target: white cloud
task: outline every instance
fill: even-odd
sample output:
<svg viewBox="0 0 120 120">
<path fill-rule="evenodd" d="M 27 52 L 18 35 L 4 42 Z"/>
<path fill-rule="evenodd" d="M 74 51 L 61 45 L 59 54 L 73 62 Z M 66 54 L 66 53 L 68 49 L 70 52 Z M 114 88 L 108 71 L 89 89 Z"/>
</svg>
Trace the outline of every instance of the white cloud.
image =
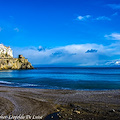
<svg viewBox="0 0 120 120">
<path fill-rule="evenodd" d="M 120 40 L 120 33 L 113 33 L 109 35 L 105 35 L 106 38 L 112 40 Z"/>
<path fill-rule="evenodd" d="M 41 51 L 45 50 L 46 49 L 41 46 L 39 46 L 38 50 Z"/>
<path fill-rule="evenodd" d="M 116 66 L 120 66 L 120 59 L 116 59 L 118 60 L 112 60 L 105 63 L 105 65 L 109 65 Z"/>
<path fill-rule="evenodd" d="M 36 49 L 30 48 L 14 48 L 14 56 L 16 57 L 19 55 L 17 54 L 22 54 L 27 58 L 29 59 L 32 64 L 67 64 L 73 64 L 79 66 L 99 65 L 105 65 L 107 60 L 112 61 L 113 61 L 114 56 L 119 58 L 120 54 L 119 50 L 120 44 L 112 44 L 108 46 L 101 45 L 97 44 L 77 44 L 79 45 L 73 44 L 75 45 L 70 45 L 57 47 L 49 49 L 44 49 L 39 51 L 36 47 Z M 97 52 L 94 52 L 90 54 L 86 54 L 86 50 L 92 50 L 90 49 L 97 50 Z M 39 48 L 43 48 L 42 46 Z"/>
<path fill-rule="evenodd" d="M 18 28 L 14 28 L 15 31 L 18 32 L 19 32 L 19 29 Z"/>
<path fill-rule="evenodd" d="M 97 17 L 96 20 L 110 20 L 108 21 L 112 20 L 108 17 L 104 16 L 99 16 L 101 17 Z"/>
<path fill-rule="evenodd" d="M 104 16 L 100 16 L 96 18 L 92 18 L 91 15 L 87 15 L 85 16 L 79 16 L 78 15 L 77 20 L 81 21 L 85 21 L 91 18 L 91 20 L 100 20 L 98 21 L 102 20 L 106 20 L 111 21 L 111 18 Z M 117 12 L 112 15 L 113 16 L 114 16 L 118 14 Z"/>
<path fill-rule="evenodd" d="M 120 61 L 116 61 L 115 63 L 116 65 L 120 65 Z"/>
<path fill-rule="evenodd" d="M 77 20 L 83 21 L 86 20 L 91 17 L 91 15 L 88 15 L 84 16 L 79 16 L 78 15 Z"/>
<path fill-rule="evenodd" d="M 111 7 L 113 9 L 120 9 L 120 4 L 108 4 L 107 6 Z"/>
<path fill-rule="evenodd" d="M 78 16 L 77 19 L 79 20 L 83 20 L 85 18 L 82 16 Z"/>
</svg>

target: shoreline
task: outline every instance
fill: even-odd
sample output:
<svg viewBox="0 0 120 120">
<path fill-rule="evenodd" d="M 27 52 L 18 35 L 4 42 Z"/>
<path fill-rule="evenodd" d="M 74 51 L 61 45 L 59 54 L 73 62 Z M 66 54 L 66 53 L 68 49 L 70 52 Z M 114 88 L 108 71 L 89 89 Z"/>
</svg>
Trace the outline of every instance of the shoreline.
<svg viewBox="0 0 120 120">
<path fill-rule="evenodd" d="M 46 87 L 48 88 L 44 87 L 34 87 L 34 85 L 32 86 L 16 86 L 8 85 L 9 82 L 3 81 L 5 83 L 2 83 L 1 81 L 0 86 L 6 87 L 17 88 L 22 88 L 35 89 L 40 89 L 53 90 L 63 90 L 76 91 L 115 91 L 113 90 L 117 91 L 118 90 L 119 92 L 120 89 L 111 89 L 113 88 L 109 89 L 76 89 L 64 88 L 60 89 L 62 88 L 51 88 L 53 87 L 50 88 Z"/>
<path fill-rule="evenodd" d="M 47 89 L 42 89 L 28 88 L 24 88 L 5 86 L 1 86 L 0 84 L 0 103 L 1 107 L 0 110 L 0 114 L 9 115 L 18 115 L 22 114 L 27 115 L 37 115 L 42 116 L 47 120 L 46 116 L 53 117 L 55 117 L 56 113 L 55 116 L 53 113 L 59 112 L 60 120 L 60 118 L 64 120 L 65 119 L 70 118 L 78 120 L 84 118 L 84 120 L 88 120 L 88 118 L 98 120 L 102 118 L 105 118 L 111 120 L 116 118 L 116 119 L 120 118 L 120 90 L 112 90 L 94 91 L 74 90 L 67 90 Z"/>
</svg>

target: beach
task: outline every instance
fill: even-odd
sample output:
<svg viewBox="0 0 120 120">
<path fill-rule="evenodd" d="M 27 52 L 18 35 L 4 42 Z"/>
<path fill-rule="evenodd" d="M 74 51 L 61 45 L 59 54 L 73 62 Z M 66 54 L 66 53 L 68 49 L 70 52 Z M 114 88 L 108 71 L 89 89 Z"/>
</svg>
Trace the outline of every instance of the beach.
<svg viewBox="0 0 120 120">
<path fill-rule="evenodd" d="M 120 90 L 103 90 L 99 91 L 71 90 L 65 90 L 45 89 L 25 88 L 12 87 L 4 86 L 0 86 L 0 113 L 0 117 L 2 120 L 2 116 L 9 116 L 10 118 L 10 115 L 14 116 L 18 116 L 22 115 L 24 116 L 28 115 L 32 117 L 34 118 L 32 119 L 46 119 L 44 120 L 51 119 L 56 120 L 58 119 L 67 120 L 71 119 L 76 120 L 105 120 L 103 119 L 112 120 L 116 120 L 120 119 Z"/>
<path fill-rule="evenodd" d="M 1 0 L 0 3 L 0 56 L 0 120 L 120 120 L 120 23 L 120 0 L 46 0 Z"/>
</svg>

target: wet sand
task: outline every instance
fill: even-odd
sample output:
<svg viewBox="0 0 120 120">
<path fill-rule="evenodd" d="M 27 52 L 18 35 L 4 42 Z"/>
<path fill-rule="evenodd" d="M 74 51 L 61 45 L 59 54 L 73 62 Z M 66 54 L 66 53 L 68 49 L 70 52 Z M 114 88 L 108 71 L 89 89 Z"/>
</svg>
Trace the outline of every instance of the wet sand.
<svg viewBox="0 0 120 120">
<path fill-rule="evenodd" d="M 43 119 L 48 120 L 48 119 L 55 120 L 59 119 L 66 120 L 115 120 L 119 120 L 120 118 L 120 90 L 116 90 L 96 91 L 85 91 L 81 90 L 77 91 L 73 90 L 56 90 L 42 89 L 22 88 L 16 88 L 12 87 L 0 86 L 0 115 L 5 115 L 10 116 L 8 115 L 13 115 L 13 116 L 22 114 L 25 115 L 38 116 L 42 116 Z"/>
</svg>

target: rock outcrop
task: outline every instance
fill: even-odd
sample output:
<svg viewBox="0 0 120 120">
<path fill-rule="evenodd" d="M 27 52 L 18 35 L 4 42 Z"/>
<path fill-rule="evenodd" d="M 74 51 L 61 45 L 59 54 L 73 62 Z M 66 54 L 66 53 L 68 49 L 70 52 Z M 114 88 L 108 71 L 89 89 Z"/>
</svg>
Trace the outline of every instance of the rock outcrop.
<svg viewBox="0 0 120 120">
<path fill-rule="evenodd" d="M 5 50 L 3 46 L 3 45 L 0 44 L 1 45 L 0 48 L 1 52 L 0 53 L 0 70 L 9 69 L 33 69 L 34 68 L 28 60 L 29 59 L 24 59 L 26 58 L 21 55 L 18 56 L 18 58 L 13 58 L 12 55 L 13 57 L 12 53 L 12 49 L 9 47 L 5 47 Z"/>
</svg>

